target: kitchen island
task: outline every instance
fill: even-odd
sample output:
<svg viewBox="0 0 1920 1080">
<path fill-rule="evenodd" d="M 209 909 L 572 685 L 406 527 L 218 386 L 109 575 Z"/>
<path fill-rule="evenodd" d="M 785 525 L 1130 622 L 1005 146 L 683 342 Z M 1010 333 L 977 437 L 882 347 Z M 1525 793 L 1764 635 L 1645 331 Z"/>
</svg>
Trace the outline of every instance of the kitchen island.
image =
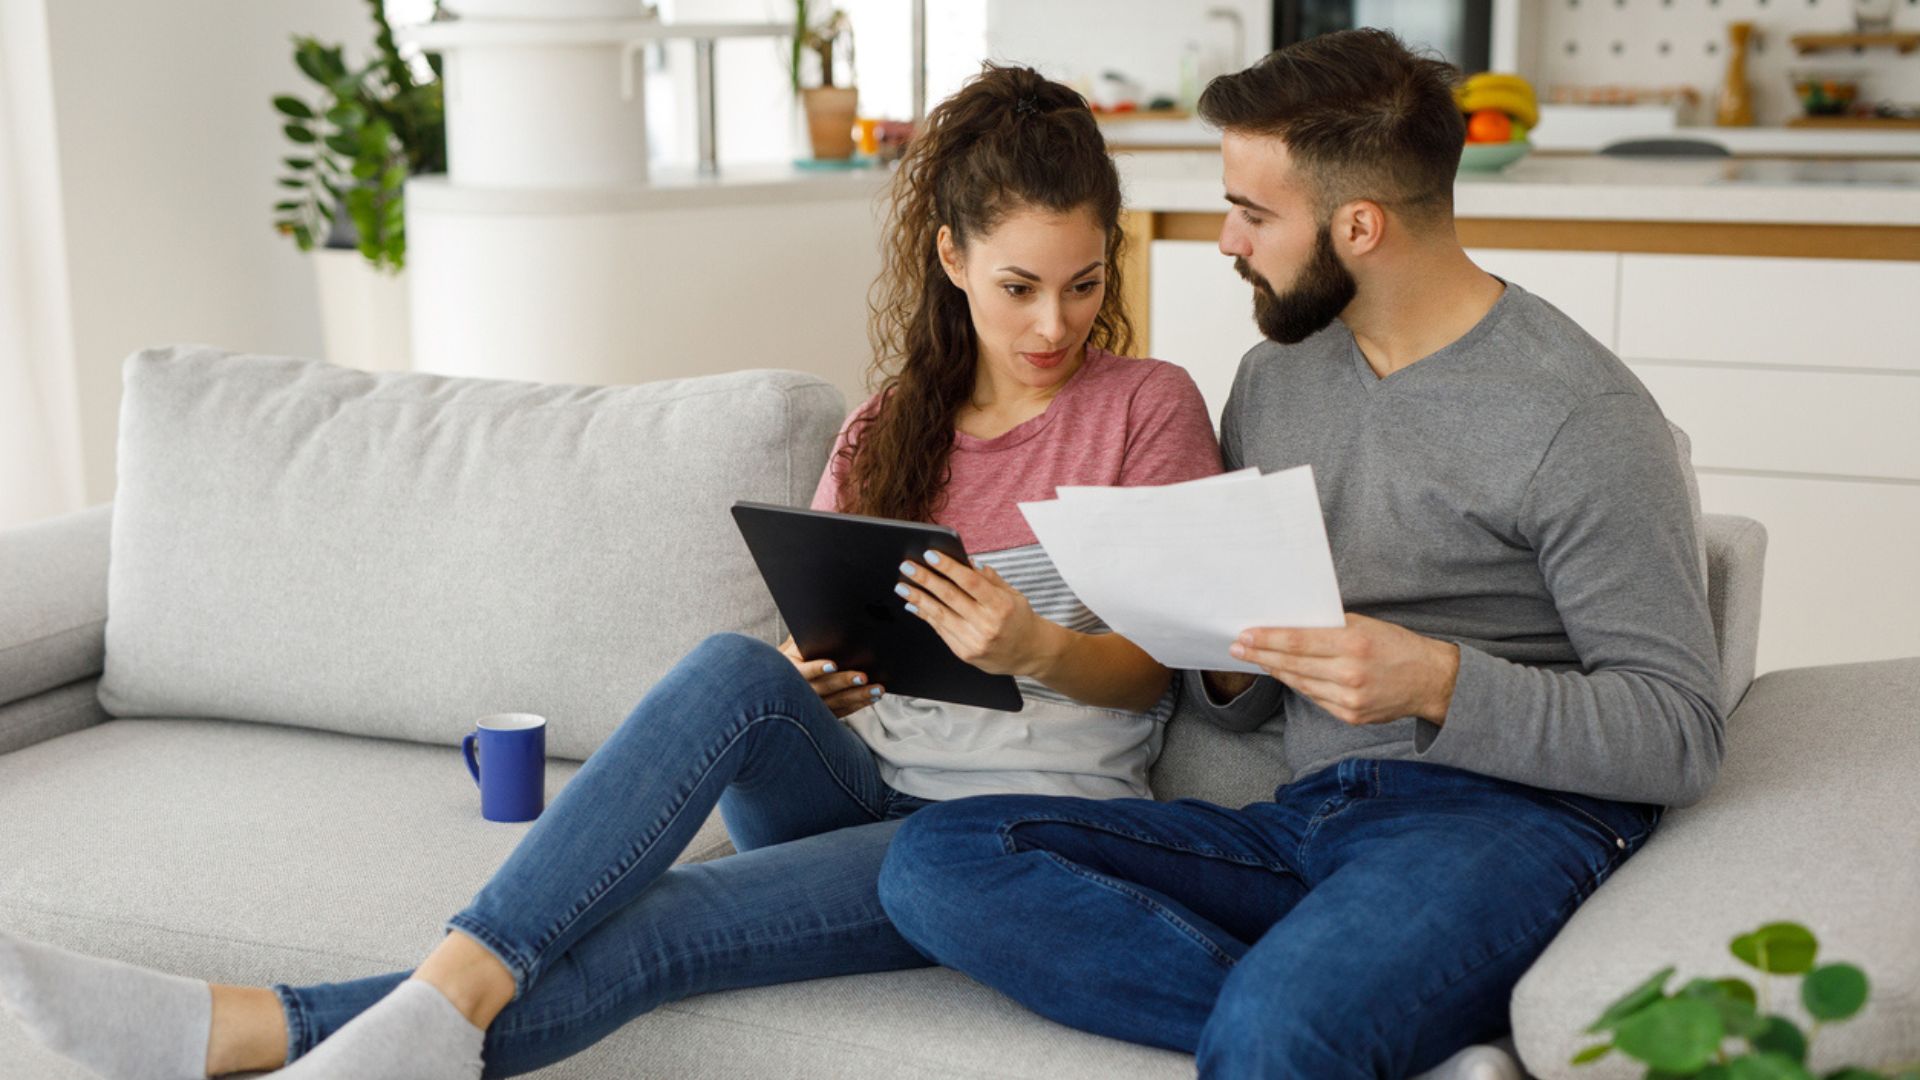
<svg viewBox="0 0 1920 1080">
<path fill-rule="evenodd" d="M 1705 510 L 1753 516 L 1771 532 L 1759 669 L 1920 653 L 1920 547 L 1920 207 L 1920 162 L 1735 159 L 1660 161 L 1535 156 L 1494 174 L 1462 174 L 1455 187 L 1458 237 L 1479 266 L 1552 302 L 1627 362 L 1673 421 L 1690 434 Z M 1162 152 L 1121 156 L 1129 207 L 1126 288 L 1147 352 L 1190 368 L 1217 415 L 1244 351 L 1256 343 L 1248 288 L 1216 248 L 1224 208 L 1217 152 Z"/>
</svg>

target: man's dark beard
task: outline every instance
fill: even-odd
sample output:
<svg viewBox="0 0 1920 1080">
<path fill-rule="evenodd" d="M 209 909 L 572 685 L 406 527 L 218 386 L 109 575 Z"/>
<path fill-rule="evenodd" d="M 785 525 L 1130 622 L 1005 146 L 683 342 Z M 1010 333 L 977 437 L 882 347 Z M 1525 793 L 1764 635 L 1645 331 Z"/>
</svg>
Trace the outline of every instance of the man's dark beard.
<svg viewBox="0 0 1920 1080">
<path fill-rule="evenodd" d="M 1312 258 L 1285 295 L 1278 295 L 1266 279 L 1252 270 L 1243 258 L 1235 257 L 1235 269 L 1254 286 L 1254 313 L 1257 326 L 1265 337 L 1282 344 L 1298 343 L 1328 326 L 1351 302 L 1357 293 L 1357 282 L 1337 258 L 1332 242 L 1330 224 L 1321 226 Z"/>
</svg>

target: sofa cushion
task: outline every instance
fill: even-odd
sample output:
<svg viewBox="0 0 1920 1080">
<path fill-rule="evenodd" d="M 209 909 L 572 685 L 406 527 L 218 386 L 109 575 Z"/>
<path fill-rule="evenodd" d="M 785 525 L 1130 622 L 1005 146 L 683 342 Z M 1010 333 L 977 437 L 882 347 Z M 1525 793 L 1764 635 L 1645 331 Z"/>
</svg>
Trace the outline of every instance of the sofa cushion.
<svg viewBox="0 0 1920 1080">
<path fill-rule="evenodd" d="M 727 511 L 736 498 L 804 505 L 813 491 L 844 407 L 836 389 L 798 372 L 748 372 L 623 387 L 583 387 L 356 371 L 314 362 L 182 346 L 138 352 L 126 361 L 101 703 L 117 717 L 196 716 L 252 720 L 431 743 L 456 743 L 480 714 L 519 710 L 549 717 L 549 754 L 584 760 L 655 680 L 708 633 L 732 630 L 777 640 L 778 616 Z"/>
<path fill-rule="evenodd" d="M 1914 702 L 1920 699 L 1920 658 L 1775 672 L 1755 680 L 1728 729 L 1727 754 L 1717 783 L 1703 802 L 1670 812 L 1651 839 L 1582 906 L 1516 988 L 1511 1008 L 1516 1040 L 1529 1072 L 1545 1080 L 1624 1080 L 1641 1074 L 1617 1054 L 1589 1066 L 1570 1066 L 1567 1059 L 1594 1040 L 1580 1033 L 1608 1004 L 1668 964 L 1679 967 L 1670 990 L 1695 977 L 1761 978 L 1729 954 L 1728 943 L 1737 935 L 1778 920 L 1803 923 L 1822 941 L 1818 962 L 1849 961 L 1864 969 L 1872 985 L 1866 1010 L 1847 1022 L 1826 1026 L 1813 1041 L 1810 1065 L 1819 1076 L 1844 1064 L 1878 1067 L 1920 1059 L 1920 920 L 1914 919 L 1914 898 L 1920 895 L 1920 743 L 1914 739 Z M 1779 979 L 1772 986 L 1773 1007 L 1808 1027 L 1794 979 Z"/>
</svg>

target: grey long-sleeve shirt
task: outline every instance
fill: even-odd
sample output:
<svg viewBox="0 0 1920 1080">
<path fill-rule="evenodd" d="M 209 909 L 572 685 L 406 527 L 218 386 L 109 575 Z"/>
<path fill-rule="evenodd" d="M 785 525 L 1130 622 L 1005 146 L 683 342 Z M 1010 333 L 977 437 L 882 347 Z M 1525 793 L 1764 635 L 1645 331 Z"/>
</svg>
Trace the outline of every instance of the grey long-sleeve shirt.
<svg viewBox="0 0 1920 1080">
<path fill-rule="evenodd" d="M 1213 702 L 1196 674 L 1185 678 L 1188 705 L 1229 729 L 1248 730 L 1283 717 L 1287 758 L 1297 778 L 1350 757 L 1425 760 L 1544 788 L 1639 802 L 1686 805 L 1702 797 L 1717 773 L 1723 750 L 1723 721 L 1717 703 L 1718 662 L 1682 467 L 1666 419 L 1640 382 L 1612 353 L 1545 301 L 1510 283 L 1492 310 L 1460 340 L 1380 380 L 1344 325 L 1338 322 L 1296 346 L 1262 343 L 1243 358 L 1221 426 L 1227 468 L 1313 466 L 1345 607 L 1460 646 L 1460 670 L 1444 726 L 1411 717 L 1374 725 L 1350 726 L 1268 677 L 1225 704 Z"/>
</svg>

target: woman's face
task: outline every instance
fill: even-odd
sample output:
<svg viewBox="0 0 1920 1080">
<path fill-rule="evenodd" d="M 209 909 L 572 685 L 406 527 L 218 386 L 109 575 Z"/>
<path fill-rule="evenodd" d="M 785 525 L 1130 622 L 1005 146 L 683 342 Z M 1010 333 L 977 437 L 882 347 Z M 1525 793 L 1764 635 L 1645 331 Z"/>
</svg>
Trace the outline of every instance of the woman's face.
<svg viewBox="0 0 1920 1080">
<path fill-rule="evenodd" d="M 1059 388 L 1078 368 L 1089 333 L 1105 297 L 1107 234 L 1088 208 L 1061 214 L 1029 208 L 1013 212 L 987 233 L 972 237 L 963 248 L 957 247 L 948 228 L 942 226 L 938 240 L 942 262 L 951 281 L 966 293 L 979 345 L 977 378 L 1004 387 L 1024 387 L 1041 391 Z"/>
</svg>

